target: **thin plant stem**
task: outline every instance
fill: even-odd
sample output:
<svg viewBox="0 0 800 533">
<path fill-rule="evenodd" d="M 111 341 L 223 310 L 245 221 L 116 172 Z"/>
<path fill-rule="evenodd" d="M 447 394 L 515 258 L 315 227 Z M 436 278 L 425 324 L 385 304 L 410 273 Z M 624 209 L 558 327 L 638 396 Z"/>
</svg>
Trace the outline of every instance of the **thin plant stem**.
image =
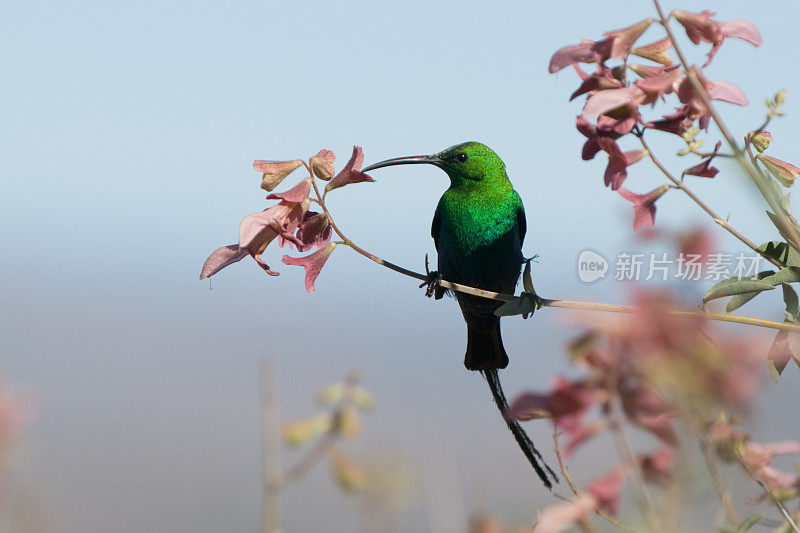
<svg viewBox="0 0 800 533">
<path fill-rule="evenodd" d="M 732 499 L 727 487 L 722 479 L 716 459 L 710 448 L 710 444 L 706 435 L 695 423 L 694 428 L 702 456 L 719 498 L 722 506 L 730 524 L 735 527 L 739 525 L 741 521 L 737 512 L 732 503 Z"/>
<path fill-rule="evenodd" d="M 397 265 L 367 251 L 354 243 L 336 224 L 317 186 L 316 181 L 312 180 L 313 187 L 321 208 L 326 215 L 335 233 L 340 237 L 342 242 L 361 255 L 380 265 L 407 276 L 422 281 L 428 281 L 428 276 Z M 800 326 L 789 323 L 754 317 L 702 311 L 698 312 L 678 310 L 674 310 L 667 313 L 680 316 L 704 318 L 708 320 L 728 322 L 763 327 L 773 329 L 800 332 Z M 623 305 L 552 299 L 540 299 L 541 306 L 546 307 L 607 312 L 632 313 L 637 311 L 636 307 Z M 517 299 L 515 295 L 503 294 L 442 280 L 438 283 L 442 288 L 498 301 L 508 302 Z"/>
<path fill-rule="evenodd" d="M 674 186 L 682 191 L 690 198 L 718 224 L 725 229 L 744 244 L 779 268 L 782 266 L 780 262 L 759 250 L 757 245 L 732 226 L 713 210 L 704 202 L 690 189 L 685 185 L 683 181 L 676 178 L 660 161 L 654 154 L 645 139 L 643 134 L 639 134 L 638 136 L 643 147 L 648 153 L 649 157 L 654 164 L 674 185 Z"/>
<path fill-rule="evenodd" d="M 340 426 L 338 421 L 341 416 L 342 410 L 349 406 L 352 396 L 352 392 L 357 383 L 358 377 L 356 372 L 349 372 L 345 379 L 345 386 L 342 398 L 332 412 L 333 422 L 331 426 L 310 450 L 292 466 L 279 475 L 271 477 L 270 480 L 276 490 L 280 489 L 297 481 L 305 476 L 320 461 L 325 458 L 340 436 Z"/>
<path fill-rule="evenodd" d="M 668 19 L 665 15 L 658 0 L 652 0 L 659 16 L 661 24 L 665 30 L 694 90 L 713 119 L 732 151 L 737 162 L 752 181 L 777 217 L 777 224 L 779 231 L 796 250 L 800 251 L 800 231 L 790 222 L 786 212 L 770 189 L 767 188 L 765 177 L 758 170 L 748 163 L 744 153 L 731 133 L 721 116 L 711 102 L 710 97 L 700 80 L 697 67 L 690 66 L 669 25 Z"/>
<path fill-rule="evenodd" d="M 758 484 L 778 510 L 792 530 L 796 533 L 800 533 L 800 529 L 791 516 L 788 510 L 780 499 L 778 499 L 765 483 L 759 474 L 753 470 L 741 454 L 741 452 L 738 452 L 738 458 L 739 462 L 748 473 Z"/>
<path fill-rule="evenodd" d="M 276 533 L 281 531 L 280 500 L 280 487 L 273 481 L 280 476 L 280 455 L 279 434 L 280 420 L 277 387 L 272 364 L 262 359 L 259 371 L 260 379 L 262 425 L 262 448 L 263 466 L 262 479 L 264 494 L 262 505 L 262 533 Z"/>
<path fill-rule="evenodd" d="M 642 478 L 638 462 L 631 449 L 624 432 L 624 424 L 618 398 L 612 397 L 609 401 L 608 417 L 610 430 L 613 436 L 619 452 L 623 460 L 629 468 L 635 491 L 639 499 L 644 517 L 651 531 L 661 531 L 659 520 L 654 508 L 652 500 Z M 609 390 L 614 390 L 614 383 L 618 377 L 613 374 L 607 377 L 610 384 Z"/>
<path fill-rule="evenodd" d="M 564 478 L 567 482 L 574 496 L 579 497 L 582 495 L 581 494 L 572 480 L 562 456 L 560 449 L 559 438 L 559 434 L 556 428 L 553 433 L 554 449 L 560 470 Z M 639 531 L 634 528 L 619 521 L 608 514 L 599 508 L 595 508 L 594 510 L 596 514 L 611 524 L 621 529 L 632 532 Z"/>
</svg>

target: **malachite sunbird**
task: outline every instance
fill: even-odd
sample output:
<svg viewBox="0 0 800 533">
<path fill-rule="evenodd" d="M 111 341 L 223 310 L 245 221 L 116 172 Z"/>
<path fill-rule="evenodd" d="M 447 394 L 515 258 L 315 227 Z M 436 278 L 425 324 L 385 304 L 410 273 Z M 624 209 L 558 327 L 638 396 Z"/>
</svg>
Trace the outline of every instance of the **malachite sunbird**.
<svg viewBox="0 0 800 533">
<path fill-rule="evenodd" d="M 386 166 L 412 164 L 432 164 L 444 170 L 450 178 L 450 186 L 441 197 L 433 218 L 431 232 L 438 255 L 438 270 L 429 275 L 429 282 L 439 300 L 445 291 L 435 283 L 439 279 L 501 293 L 514 294 L 523 263 L 522 245 L 526 232 L 526 219 L 522 201 L 510 182 L 504 163 L 492 149 L 478 142 L 466 142 L 446 149 L 436 154 L 393 158 L 366 167 L 361 171 L 366 172 Z M 457 292 L 456 297 L 467 325 L 467 345 L 464 363 L 468 369 L 482 372 L 488 382 L 495 402 L 503 414 L 509 428 L 538 475 L 547 487 L 552 487 L 551 477 L 557 481 L 557 476 L 546 464 L 519 423 L 508 416 L 508 405 L 498 377 L 498 370 L 506 367 L 509 361 L 500 334 L 500 318 L 494 314 L 501 302 Z"/>
</svg>

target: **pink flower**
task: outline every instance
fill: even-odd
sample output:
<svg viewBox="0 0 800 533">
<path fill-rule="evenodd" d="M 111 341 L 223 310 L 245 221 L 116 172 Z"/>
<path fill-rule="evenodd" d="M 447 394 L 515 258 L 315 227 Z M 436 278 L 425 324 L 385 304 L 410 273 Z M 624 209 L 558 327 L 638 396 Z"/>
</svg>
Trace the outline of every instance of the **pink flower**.
<svg viewBox="0 0 800 533">
<path fill-rule="evenodd" d="M 665 65 L 670 65 L 674 62 L 667 52 L 672 46 L 672 41 L 667 37 L 649 44 L 634 48 L 631 50 L 631 54 Z"/>
<path fill-rule="evenodd" d="M 793 441 L 785 441 L 763 445 L 752 443 L 746 444 L 743 455 L 744 461 L 763 478 L 768 487 L 773 490 L 777 489 L 795 487 L 798 483 L 798 476 L 795 474 L 791 474 L 775 469 L 771 464 L 775 456 L 792 454 L 795 455 L 800 454 L 800 443 Z"/>
<path fill-rule="evenodd" d="M 678 135 L 682 135 L 686 130 L 692 126 L 694 120 L 689 117 L 691 109 L 687 104 L 677 109 L 675 113 L 666 115 L 661 119 L 645 125 L 647 127 Z"/>
<path fill-rule="evenodd" d="M 326 181 L 331 179 L 335 171 L 334 167 L 335 155 L 331 150 L 321 149 L 316 155 L 311 157 L 309 161 L 310 165 L 315 176 Z"/>
<path fill-rule="evenodd" d="M 712 43 L 712 47 L 708 54 L 708 58 L 703 67 L 709 64 L 724 40 L 727 37 L 742 39 L 756 46 L 760 46 L 763 42 L 759 31 L 751 22 L 744 20 L 738 20 L 726 22 L 719 22 L 711 19 L 716 13 L 706 10 L 698 14 L 675 9 L 671 14 L 684 28 L 689 39 L 695 44 L 702 42 Z"/>
<path fill-rule="evenodd" d="M 613 76 L 613 71 L 599 64 L 597 71 L 591 75 L 584 75 L 582 82 L 578 89 L 570 95 L 570 100 L 588 92 L 592 92 L 596 91 L 623 88 L 623 82 Z M 576 68 L 579 74 L 584 74 L 580 70 Z"/>
<path fill-rule="evenodd" d="M 324 247 L 313 253 L 307 256 L 296 258 L 286 255 L 283 256 L 282 260 L 283 264 L 300 266 L 304 268 L 305 272 L 305 285 L 307 292 L 311 293 L 315 290 L 314 283 L 324 265 L 336 246 L 336 243 L 329 243 Z"/>
<path fill-rule="evenodd" d="M 703 177 L 713 178 L 720 171 L 715 167 L 710 166 L 711 161 L 713 160 L 721 146 L 721 142 L 718 142 L 715 146 L 714 150 L 710 157 L 709 157 L 702 162 L 685 170 L 682 174 Z"/>
<path fill-rule="evenodd" d="M 567 434 L 569 438 L 565 446 L 562 454 L 564 459 L 568 459 L 573 455 L 577 448 L 596 435 L 602 432 L 607 428 L 607 424 L 603 420 L 598 420 L 590 424 L 582 423 L 567 430 Z"/>
<path fill-rule="evenodd" d="M 611 42 L 610 57 L 619 60 L 624 59 L 630 52 L 636 41 L 647 29 L 654 20 L 652 18 L 648 18 L 625 28 L 607 32 L 604 34 Z"/>
<path fill-rule="evenodd" d="M 318 213 L 311 211 L 306 213 L 302 223 L 298 229 L 296 235 L 304 244 L 298 247 L 298 251 L 305 252 L 314 247 L 319 249 L 328 244 L 332 236 L 332 228 L 328 216 L 324 213 Z"/>
<path fill-rule="evenodd" d="M 262 183 L 261 188 L 267 191 L 271 191 L 289 174 L 303 164 L 302 160 L 276 161 L 255 160 L 252 167 L 257 171 L 262 173 Z"/>
<path fill-rule="evenodd" d="M 676 460 L 675 454 L 669 446 L 662 446 L 656 451 L 648 455 L 641 456 L 639 463 L 644 480 L 650 483 L 661 485 L 670 481 L 672 477 L 672 468 L 674 467 Z"/>
<path fill-rule="evenodd" d="M 568 66 L 581 62 L 593 62 L 604 63 L 608 58 L 621 59 L 627 56 L 635 42 L 654 20 L 649 18 L 627 27 L 617 30 L 606 32 L 604 41 L 597 41 L 583 40 L 580 44 L 566 46 L 557 50 L 552 57 L 549 66 L 549 72 L 554 73 Z"/>
<path fill-rule="evenodd" d="M 620 187 L 618 191 L 621 196 L 634 204 L 634 218 L 633 229 L 636 230 L 641 226 L 650 227 L 654 225 L 654 221 L 656 210 L 655 201 L 670 189 L 668 185 L 663 185 L 644 195 L 637 194 L 624 188 Z"/>
<path fill-rule="evenodd" d="M 559 533 L 564 531 L 576 524 L 590 517 L 593 512 L 596 502 L 595 498 L 589 495 L 581 495 L 575 499 L 567 502 L 549 507 L 542 511 L 533 527 L 532 533 Z"/>
<path fill-rule="evenodd" d="M 586 492 L 595 498 L 598 507 L 604 510 L 613 516 L 618 513 L 620 502 L 620 491 L 626 476 L 625 468 L 618 467 L 604 477 L 594 481 L 587 487 Z"/>
<path fill-rule="evenodd" d="M 664 95 L 673 92 L 673 83 L 681 74 L 679 70 L 669 67 L 665 67 L 663 71 L 659 73 L 652 73 L 653 75 L 637 81 L 633 84 L 644 93 L 645 97 L 642 101 L 643 104 L 650 104 L 655 105 L 659 98 L 663 99 Z"/>
<path fill-rule="evenodd" d="M 591 120 L 596 118 L 600 115 L 621 107 L 627 107 L 633 111 L 645 100 L 646 96 L 644 92 L 634 85 L 634 86 L 599 91 L 590 95 L 585 104 L 582 112 L 581 117 L 587 120 Z"/>
<path fill-rule="evenodd" d="M 349 184 L 363 182 L 374 182 L 374 179 L 360 171 L 363 163 L 363 153 L 361 147 L 354 146 L 351 158 L 339 174 L 332 178 L 325 188 L 325 192 L 330 191 Z"/>
<path fill-rule="evenodd" d="M 628 419 L 633 424 L 652 433 L 667 445 L 674 446 L 678 445 L 678 437 L 671 424 L 672 414 L 673 409 L 663 399 L 653 387 L 642 382 L 632 383 L 623 380 L 619 386 L 619 390 L 623 409 Z"/>
<path fill-rule="evenodd" d="M 601 137 L 597 139 L 598 146 L 609 155 L 609 162 L 605 171 L 604 180 L 606 186 L 611 186 L 612 190 L 618 190 L 627 177 L 627 167 L 632 164 L 640 160 L 648 154 L 646 150 L 640 150 L 625 152 L 623 153 L 615 141 L 607 137 Z"/>
<path fill-rule="evenodd" d="M 797 167 L 785 161 L 759 153 L 756 157 L 765 167 L 769 172 L 773 176 L 785 187 L 791 187 L 794 181 L 800 174 L 800 169 Z"/>
<path fill-rule="evenodd" d="M 586 63 L 601 60 L 601 56 L 605 42 L 597 42 L 588 40 L 584 40 L 577 44 L 565 46 L 557 50 L 551 58 L 549 66 L 549 72 L 554 73 L 566 67 L 574 64 L 580 62 Z"/>
<path fill-rule="evenodd" d="M 699 69 L 693 66 L 695 74 L 711 100 L 720 100 L 744 106 L 748 105 L 749 101 L 742 91 L 735 85 L 729 82 L 721 81 L 708 81 Z M 701 129 L 707 130 L 710 117 L 710 113 L 705 107 L 700 96 L 698 95 L 687 76 L 676 80 L 674 88 L 679 100 L 690 107 L 692 116 L 697 117 Z"/>
<path fill-rule="evenodd" d="M 547 394 L 531 393 L 525 393 L 516 398 L 510 407 L 509 414 L 512 418 L 523 421 L 539 418 L 552 418 L 557 427 L 565 428 L 575 424 L 577 418 L 581 416 L 596 400 L 594 392 L 586 383 L 580 382 L 574 383 L 562 377 L 555 377 L 551 386 L 551 392 Z"/>
<path fill-rule="evenodd" d="M 279 273 L 272 270 L 261 260 L 261 256 L 269 243 L 277 237 L 296 244 L 304 244 L 291 234 L 300 222 L 307 207 L 307 203 L 296 203 L 285 200 L 261 212 L 245 216 L 240 225 L 238 244 L 223 246 L 212 253 L 206 260 L 201 270 L 200 279 L 204 279 L 215 274 L 227 266 L 239 261 L 249 254 L 267 274 L 275 276 Z"/>
</svg>

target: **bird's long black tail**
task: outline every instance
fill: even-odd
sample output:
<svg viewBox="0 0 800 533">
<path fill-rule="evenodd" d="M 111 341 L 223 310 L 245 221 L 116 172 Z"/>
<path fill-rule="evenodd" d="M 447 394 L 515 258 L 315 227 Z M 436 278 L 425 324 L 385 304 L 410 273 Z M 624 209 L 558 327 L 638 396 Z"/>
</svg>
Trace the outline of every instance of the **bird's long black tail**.
<svg viewBox="0 0 800 533">
<path fill-rule="evenodd" d="M 554 480 L 558 484 L 558 477 L 555 473 L 544 461 L 540 453 L 536 448 L 527 434 L 517 421 L 511 418 L 508 414 L 508 404 L 501 385 L 497 369 L 486 369 L 482 371 L 489 385 L 495 402 L 498 408 L 501 412 L 510 430 L 514 436 L 519 446 L 546 487 L 551 488 Z"/>
</svg>

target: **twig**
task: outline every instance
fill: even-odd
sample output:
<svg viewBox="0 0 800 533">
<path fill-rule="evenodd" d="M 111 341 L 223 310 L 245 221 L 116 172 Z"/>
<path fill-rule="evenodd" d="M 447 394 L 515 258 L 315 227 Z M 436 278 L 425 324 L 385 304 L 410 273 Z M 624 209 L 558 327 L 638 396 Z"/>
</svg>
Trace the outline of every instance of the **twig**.
<svg viewBox="0 0 800 533">
<path fill-rule="evenodd" d="M 748 473 L 759 485 L 766 494 L 770 500 L 777 508 L 788 524 L 795 533 L 800 533 L 800 529 L 791 516 L 788 510 L 780 499 L 778 499 L 765 483 L 761 477 L 749 465 L 742 455 L 741 451 L 737 450 L 738 461 Z"/>
<path fill-rule="evenodd" d="M 660 18 L 660 22 L 668 36 L 692 87 L 713 119 L 734 154 L 736 160 L 757 188 L 762 196 L 767 202 L 772 211 L 777 214 L 778 228 L 780 232 L 795 249 L 800 251 L 800 231 L 790 223 L 786 211 L 765 184 L 765 180 L 758 170 L 748 163 L 743 152 L 720 115 L 711 102 L 710 98 L 697 73 L 697 67 L 689 65 L 683 52 L 669 26 L 668 19 L 665 15 L 658 0 L 652 0 Z"/>
<path fill-rule="evenodd" d="M 566 465 L 563 460 L 560 449 L 559 440 L 559 434 L 557 429 L 554 429 L 553 437 L 554 445 L 554 450 L 556 455 L 560 470 L 563 476 L 575 497 L 580 497 L 581 495 L 568 472 Z M 596 507 L 594 510 L 596 514 L 618 528 L 633 532 L 639 531 L 638 530 L 619 521 L 600 509 Z"/>
<path fill-rule="evenodd" d="M 645 140 L 643 133 L 638 136 L 643 147 L 648 153 L 651 160 L 655 165 L 677 188 L 681 190 L 688 196 L 718 224 L 738 239 L 744 244 L 776 266 L 780 268 L 782 266 L 780 262 L 761 251 L 755 243 L 749 239 L 723 219 L 704 202 L 690 189 L 684 184 L 682 180 L 678 180 L 660 161 L 654 154 Z"/>
<path fill-rule="evenodd" d="M 618 399 L 612 397 L 609 401 L 608 417 L 610 430 L 615 440 L 620 455 L 630 469 L 633 484 L 641 505 L 642 511 L 651 531 L 661 531 L 660 522 L 654 508 L 652 500 L 643 480 L 639 469 L 639 465 L 625 437 Z M 613 374 L 606 377 L 610 383 L 609 390 L 615 390 L 618 377 Z"/>
<path fill-rule="evenodd" d="M 340 434 L 340 419 L 343 409 L 347 407 L 351 401 L 352 392 L 357 383 L 358 378 L 356 372 L 349 372 L 345 379 L 345 387 L 342 398 L 332 412 L 333 421 L 330 427 L 311 449 L 296 463 L 278 476 L 273 476 L 270 480 L 274 487 L 278 490 L 297 481 L 303 477 L 321 460 L 325 457 L 337 440 Z"/>
<path fill-rule="evenodd" d="M 735 527 L 739 525 L 741 521 L 736 510 L 733 506 L 731 496 L 721 477 L 715 457 L 711 452 L 707 436 L 698 426 L 695 422 L 693 425 L 700 449 L 706 466 L 724 510 L 731 525 Z"/>
<path fill-rule="evenodd" d="M 262 456 L 263 464 L 262 479 L 264 494 L 262 505 L 262 533 L 278 533 L 281 529 L 280 504 L 280 486 L 273 482 L 280 476 L 280 458 L 279 429 L 280 425 L 278 403 L 277 387 L 272 366 L 268 361 L 262 360 L 260 366 L 261 411 L 262 417 Z"/>
<path fill-rule="evenodd" d="M 679 316 L 696 317 L 711 320 L 758 326 L 774 329 L 800 332 L 800 326 L 789 323 L 747 316 L 718 313 L 674 310 L 667 313 Z M 361 255 L 380 265 L 407 276 L 422 281 L 428 281 L 428 276 L 397 265 L 367 251 L 357 245 L 341 231 L 334 221 L 318 188 L 316 182 L 312 181 L 314 190 L 321 207 L 328 218 L 332 228 L 345 244 Z M 541 299 L 541 307 L 546 307 L 610 312 L 631 313 L 638 311 L 634 306 L 577 301 L 550 299 Z M 438 284 L 443 288 L 493 300 L 506 302 L 517 299 L 515 295 L 503 294 L 442 280 Z"/>
</svg>

